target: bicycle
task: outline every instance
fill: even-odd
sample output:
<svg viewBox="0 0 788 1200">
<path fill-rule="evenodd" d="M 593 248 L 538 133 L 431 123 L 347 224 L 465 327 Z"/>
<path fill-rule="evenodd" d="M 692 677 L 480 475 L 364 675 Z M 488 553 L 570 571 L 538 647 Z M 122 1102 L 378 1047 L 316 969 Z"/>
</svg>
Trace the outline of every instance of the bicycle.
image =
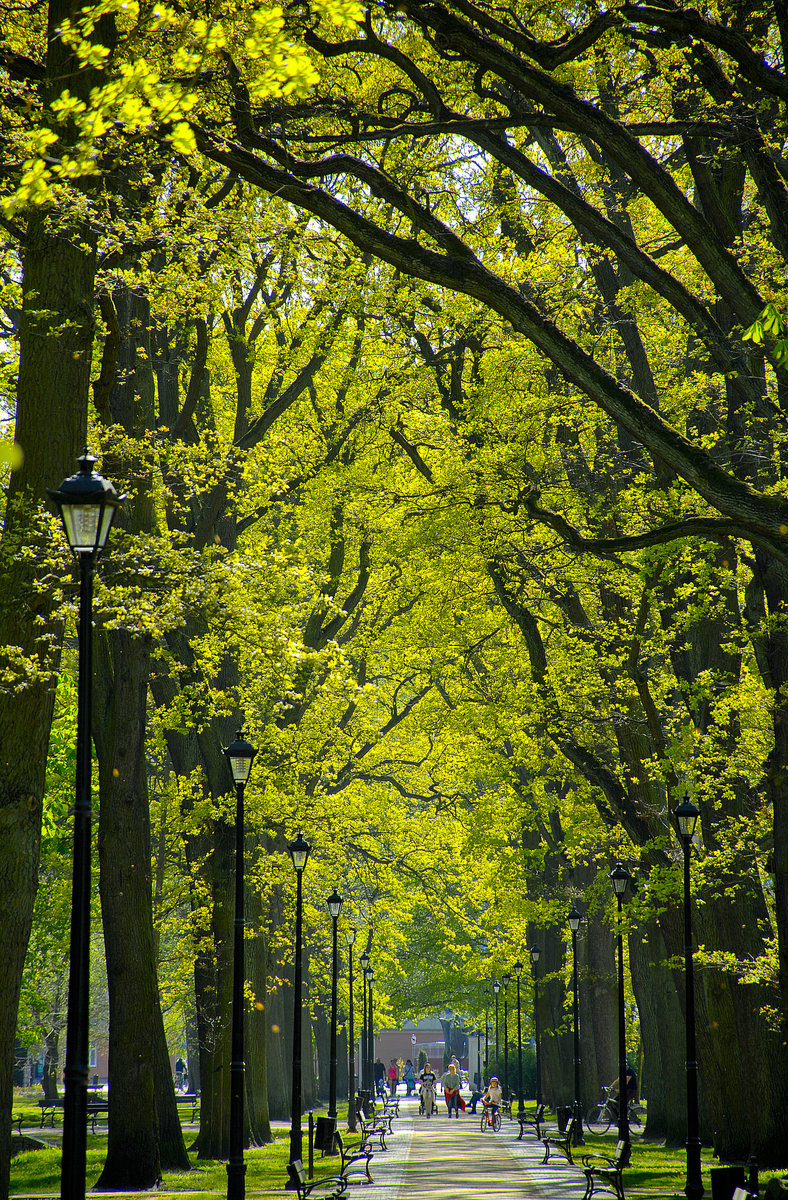
<svg viewBox="0 0 788 1200">
<path fill-rule="evenodd" d="M 479 1129 L 483 1132 L 492 1129 L 493 1132 L 498 1132 L 501 1127 L 501 1115 L 497 1108 L 494 1112 L 490 1106 L 484 1106 Z"/>
<path fill-rule="evenodd" d="M 618 1101 L 616 1096 L 611 1096 L 609 1088 L 603 1087 L 604 1096 L 595 1107 L 591 1109 L 584 1119 L 589 1132 L 600 1135 L 606 1133 L 612 1125 L 617 1125 L 619 1117 Z M 636 1102 L 632 1101 L 628 1103 L 627 1113 L 629 1126 L 641 1125 L 641 1111 Z"/>
</svg>

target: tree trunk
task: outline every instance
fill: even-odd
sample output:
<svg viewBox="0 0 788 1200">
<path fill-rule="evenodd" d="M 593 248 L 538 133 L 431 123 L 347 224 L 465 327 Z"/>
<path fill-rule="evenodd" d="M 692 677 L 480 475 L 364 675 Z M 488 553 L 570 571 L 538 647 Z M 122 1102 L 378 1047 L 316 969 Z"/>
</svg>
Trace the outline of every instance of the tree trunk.
<svg viewBox="0 0 788 1200">
<path fill-rule="evenodd" d="M 88 229 L 52 228 L 47 217 L 37 214 L 29 220 L 22 264 L 22 311 L 15 437 L 26 455 L 22 466 L 11 474 L 0 554 L 0 671 L 8 681 L 0 694 L 0 926 L 3 932 L 3 968 L 0 972 L 0 1195 L 8 1193 L 14 1047 L 21 980 L 37 888 L 42 804 L 46 762 L 63 628 L 51 619 L 52 587 L 40 584 L 40 577 L 53 571 L 50 525 L 40 516 L 45 487 L 55 487 L 76 469 L 76 457 L 85 443 L 93 330 L 92 305 L 96 263 L 94 234 Z"/>
<path fill-rule="evenodd" d="M 97 1187 L 104 1190 L 141 1190 L 156 1186 L 161 1176 L 154 1084 L 155 1031 L 154 1012 L 159 1010 L 152 919 L 151 862 L 145 758 L 145 719 L 150 650 L 149 640 L 130 636 L 126 630 L 114 630 L 96 637 L 98 651 L 94 708 L 100 784 L 100 816 L 99 839 L 100 884 L 109 995 L 109 1127 L 107 1157 Z"/>
<path fill-rule="evenodd" d="M 267 1144 L 273 1140 L 270 1123 L 268 1092 L 267 1049 L 268 999 L 267 994 L 268 959 L 268 932 L 263 925 L 263 911 L 258 891 L 250 887 L 247 900 L 249 926 L 255 930 L 255 936 L 246 942 L 247 977 L 250 981 L 255 1000 L 245 1019 L 246 1063 L 245 1083 L 250 1142 L 255 1145 Z"/>
</svg>

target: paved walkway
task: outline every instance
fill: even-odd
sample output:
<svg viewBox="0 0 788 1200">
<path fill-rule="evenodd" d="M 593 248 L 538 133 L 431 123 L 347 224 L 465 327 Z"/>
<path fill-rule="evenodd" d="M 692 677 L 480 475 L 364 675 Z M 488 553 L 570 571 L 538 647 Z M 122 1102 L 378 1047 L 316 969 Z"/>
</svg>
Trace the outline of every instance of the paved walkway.
<svg viewBox="0 0 788 1200">
<path fill-rule="evenodd" d="M 518 1124 L 505 1118 L 499 1133 L 480 1131 L 480 1117 L 467 1113 L 450 1121 L 442 1104 L 439 1116 L 428 1120 L 418 1116 L 417 1104 L 400 1100 L 400 1118 L 395 1120 L 387 1152 L 374 1154 L 372 1165 L 375 1187 L 368 1190 L 369 1200 L 488 1200 L 582 1200 L 585 1178 L 577 1168 L 572 1168 L 560 1157 L 542 1166 L 544 1148 L 531 1132 L 517 1142 Z"/>
</svg>

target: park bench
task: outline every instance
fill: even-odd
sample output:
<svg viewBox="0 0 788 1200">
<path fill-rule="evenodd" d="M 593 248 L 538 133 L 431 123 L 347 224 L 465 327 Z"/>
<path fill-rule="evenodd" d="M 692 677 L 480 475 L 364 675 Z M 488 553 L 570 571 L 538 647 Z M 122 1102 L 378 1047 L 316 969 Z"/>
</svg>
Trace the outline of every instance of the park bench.
<svg viewBox="0 0 788 1200">
<path fill-rule="evenodd" d="M 43 1098 L 39 1099 L 39 1104 L 41 1108 L 41 1117 L 40 1128 L 44 1128 L 45 1122 L 48 1120 L 51 1127 L 55 1127 L 55 1119 L 58 1112 L 62 1113 L 63 1107 L 63 1100 L 60 1096 L 54 1099 Z"/>
<path fill-rule="evenodd" d="M 621 1139 L 617 1144 L 615 1158 L 597 1154 L 584 1155 L 582 1160 L 584 1173 L 586 1177 L 586 1188 L 583 1200 L 589 1200 L 597 1190 L 606 1189 L 613 1191 L 618 1200 L 624 1200 L 623 1181 L 622 1171 L 630 1164 L 631 1150 L 630 1143 Z"/>
<path fill-rule="evenodd" d="M 16 1126 L 18 1132 L 21 1136 L 21 1129 L 23 1118 L 23 1113 L 13 1113 L 11 1122 L 12 1126 Z"/>
<path fill-rule="evenodd" d="M 107 1100 L 88 1099 L 87 1106 L 87 1120 L 90 1124 L 92 1133 L 96 1135 L 97 1129 L 97 1121 L 101 1118 L 108 1119 L 109 1105 Z"/>
<path fill-rule="evenodd" d="M 176 1102 L 179 1112 L 183 1108 L 187 1110 L 191 1108 L 191 1115 L 189 1119 L 192 1123 L 196 1122 L 199 1111 L 200 1103 L 200 1092 L 194 1093 L 176 1093 Z"/>
<path fill-rule="evenodd" d="M 541 1127 L 545 1122 L 544 1114 L 545 1108 L 544 1104 L 539 1104 L 534 1115 L 530 1115 L 519 1113 L 517 1119 L 520 1126 L 520 1130 L 517 1140 L 522 1140 L 523 1136 L 527 1129 L 532 1128 L 535 1133 L 537 1140 L 541 1140 Z"/>
<path fill-rule="evenodd" d="M 575 1164 L 572 1155 L 572 1144 L 574 1140 L 577 1120 L 574 1113 L 563 1134 L 558 1130 L 541 1138 L 545 1148 L 545 1154 L 541 1164 L 546 1164 L 550 1159 L 551 1149 L 559 1150 L 565 1157 L 570 1164 Z"/>
<path fill-rule="evenodd" d="M 371 1145 L 372 1139 L 376 1138 L 381 1150 L 386 1151 L 388 1148 L 385 1141 L 387 1133 L 391 1132 L 389 1125 L 374 1119 L 370 1121 L 361 1116 L 359 1118 L 359 1126 L 362 1136 L 362 1142 L 367 1142 Z"/>
<path fill-rule="evenodd" d="M 389 1095 L 384 1098 L 383 1105 L 383 1111 L 386 1116 L 399 1117 L 399 1099 L 395 1096 L 393 1097 Z"/>
<path fill-rule="evenodd" d="M 361 1180 L 361 1184 L 373 1183 L 374 1180 L 370 1172 L 370 1163 L 373 1153 L 373 1149 L 368 1134 L 363 1134 L 360 1141 L 345 1146 L 341 1133 L 337 1132 L 335 1136 L 336 1144 L 340 1154 L 340 1176 L 347 1176 L 350 1169 L 362 1167 L 367 1177 Z"/>
<path fill-rule="evenodd" d="M 329 1177 L 308 1182 L 302 1159 L 295 1159 L 288 1164 L 288 1173 L 289 1179 L 288 1190 L 295 1190 L 300 1200 L 306 1200 L 315 1189 L 321 1189 L 326 1200 L 335 1200 L 347 1191 L 348 1183 L 347 1177 L 342 1175 Z"/>
</svg>

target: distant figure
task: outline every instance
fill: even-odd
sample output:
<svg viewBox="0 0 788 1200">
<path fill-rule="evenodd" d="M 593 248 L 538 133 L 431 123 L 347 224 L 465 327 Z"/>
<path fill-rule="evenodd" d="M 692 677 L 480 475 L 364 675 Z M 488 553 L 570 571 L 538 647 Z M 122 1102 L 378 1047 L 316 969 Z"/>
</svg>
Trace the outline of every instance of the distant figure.
<svg viewBox="0 0 788 1200">
<path fill-rule="evenodd" d="M 395 1059 L 391 1059 L 387 1074 L 388 1078 L 389 1091 L 392 1098 L 396 1095 L 398 1080 L 398 1070 Z"/>
<path fill-rule="evenodd" d="M 408 1059 L 406 1062 L 404 1072 L 404 1081 L 406 1085 L 406 1094 L 409 1098 L 415 1090 L 415 1072 L 412 1060 Z"/>
<path fill-rule="evenodd" d="M 454 1114 L 458 1120 L 461 1100 L 460 1095 L 461 1079 L 453 1061 L 443 1076 L 442 1081 L 449 1119 Z"/>
<path fill-rule="evenodd" d="M 420 1095 L 421 1099 L 420 1108 L 420 1113 L 423 1113 L 429 1120 L 434 1110 L 437 1114 L 436 1094 L 436 1086 L 437 1078 L 428 1061 L 420 1075 Z"/>
<path fill-rule="evenodd" d="M 385 1068 L 383 1062 L 378 1058 L 374 1064 L 374 1079 L 376 1095 L 381 1096 L 385 1094 Z"/>
<path fill-rule="evenodd" d="M 627 1065 L 626 1072 L 626 1098 L 627 1106 L 635 1100 L 637 1092 L 637 1078 L 633 1068 Z M 608 1095 L 611 1102 L 611 1106 L 617 1116 L 618 1110 L 619 1077 L 617 1076 L 608 1088 Z"/>
<path fill-rule="evenodd" d="M 176 1061 L 175 1065 L 176 1081 L 176 1086 L 179 1090 L 183 1090 L 186 1073 L 187 1069 L 186 1064 L 180 1056 Z"/>
</svg>

